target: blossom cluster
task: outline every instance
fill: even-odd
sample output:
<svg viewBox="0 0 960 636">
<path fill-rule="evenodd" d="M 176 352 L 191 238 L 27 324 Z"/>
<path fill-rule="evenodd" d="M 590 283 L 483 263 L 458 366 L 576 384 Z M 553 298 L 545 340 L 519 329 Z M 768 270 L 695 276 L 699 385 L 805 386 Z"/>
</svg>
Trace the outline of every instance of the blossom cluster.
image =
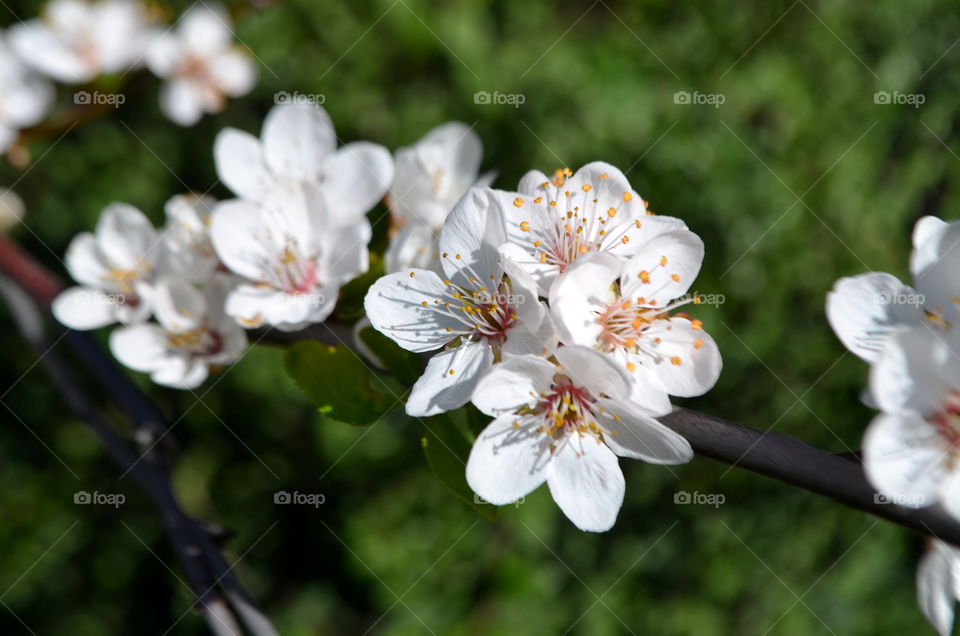
<svg viewBox="0 0 960 636">
<path fill-rule="evenodd" d="M 869 386 L 863 401 L 880 411 L 867 429 L 863 443 L 863 466 L 870 482 L 889 502 L 915 508 L 940 504 L 945 511 L 960 521 L 960 398 L 960 341 L 956 327 L 960 322 L 960 286 L 956 274 L 960 261 L 960 222 L 946 222 L 933 217 L 924 217 L 915 224 L 910 265 L 912 287 L 887 273 L 873 272 L 839 280 L 827 298 L 826 313 L 834 332 L 849 350 L 870 364 Z M 941 634 L 950 634 L 954 615 L 953 604 L 960 595 L 956 582 L 960 573 L 960 552 L 935 540 L 917 573 L 921 609 Z"/>
<path fill-rule="evenodd" d="M 333 125 L 324 109 L 307 103 L 276 106 L 266 117 L 261 138 L 232 128 L 221 131 L 215 142 L 214 157 L 219 178 L 237 195 L 234 199 L 219 202 L 206 195 L 179 195 L 166 204 L 167 225 L 159 232 L 138 209 L 119 203 L 106 207 L 94 232 L 75 236 L 66 254 L 66 268 L 79 285 L 63 292 L 52 304 L 56 319 L 71 328 L 86 330 L 121 323 L 109 340 L 114 355 L 130 368 L 150 374 L 155 383 L 190 390 L 206 379 L 210 365 L 226 365 L 242 356 L 246 341 L 244 329 L 263 326 L 290 331 L 325 319 L 334 308 L 341 285 L 367 270 L 371 227 L 365 215 L 385 194 L 393 176 L 393 161 L 387 149 L 364 141 L 337 147 Z"/>
<path fill-rule="evenodd" d="M 0 151 L 5 151 L 16 142 L 19 131 L 37 124 L 45 118 L 54 101 L 53 81 L 75 86 L 90 86 L 99 76 L 127 73 L 144 66 L 165 82 L 160 92 L 160 108 L 174 122 L 186 126 L 196 123 L 204 113 L 216 113 L 223 109 L 227 98 L 244 95 L 253 88 L 257 77 L 256 67 L 246 52 L 233 45 L 233 34 L 229 15 L 220 4 L 195 3 L 171 28 L 162 24 L 149 4 L 135 0 L 53 0 L 44 6 L 41 17 L 16 24 L 0 36 Z M 118 96 L 83 90 L 73 94 L 77 104 L 114 103 Z"/>
<path fill-rule="evenodd" d="M 559 507 L 581 530 L 604 531 L 613 526 L 626 488 L 616 457 L 638 458 L 651 463 L 670 464 L 687 462 L 693 456 L 688 442 L 654 418 L 671 412 L 670 396 L 694 396 L 709 390 L 718 378 L 721 363 L 719 351 L 698 320 L 675 311 L 692 300 L 686 295 L 699 271 L 704 253 L 703 242 L 677 218 L 654 215 L 617 167 L 598 161 L 576 171 L 558 170 L 551 178 L 536 170 L 524 176 L 515 192 L 481 186 L 470 187 L 441 224 L 435 255 L 383 277 L 371 287 L 364 303 L 371 325 L 411 352 L 435 352 L 406 401 L 408 415 L 432 416 L 471 403 L 493 420 L 474 443 L 466 468 L 467 482 L 478 495 L 497 506 L 514 502 L 546 482 Z M 439 196 L 428 206 L 412 206 L 411 217 L 437 219 L 430 210 L 442 208 Z M 474 179 L 473 169 L 459 183 Z"/>
</svg>

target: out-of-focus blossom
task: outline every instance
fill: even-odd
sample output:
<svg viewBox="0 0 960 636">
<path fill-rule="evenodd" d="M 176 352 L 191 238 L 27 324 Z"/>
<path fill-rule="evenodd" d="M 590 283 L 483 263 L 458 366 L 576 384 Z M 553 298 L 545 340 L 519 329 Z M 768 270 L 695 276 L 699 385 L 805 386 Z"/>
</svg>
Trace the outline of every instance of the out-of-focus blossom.
<svg viewBox="0 0 960 636">
<path fill-rule="evenodd" d="M 78 330 L 88 330 L 118 322 L 126 324 L 144 320 L 149 316 L 150 308 L 147 301 L 161 254 L 161 243 L 158 233 L 141 211 L 132 206 L 121 203 L 115 203 L 105 208 L 94 233 L 85 232 L 75 236 L 67 251 L 65 264 L 70 274 L 80 285 L 66 289 L 54 300 L 52 308 L 54 315 L 61 323 Z"/>
<path fill-rule="evenodd" d="M 156 321 L 119 327 L 110 334 L 110 348 L 116 358 L 131 369 L 150 374 L 151 379 L 158 384 L 181 389 L 192 389 L 200 385 L 207 377 L 211 365 L 226 365 L 240 358 L 245 349 L 247 342 L 245 331 L 223 312 L 223 305 L 229 283 L 225 277 L 210 282 L 202 291 L 193 284 L 181 278 L 162 279 L 152 290 L 151 304 Z"/>
<path fill-rule="evenodd" d="M 183 126 L 193 125 L 206 113 L 217 113 L 224 109 L 228 97 L 238 97 L 250 92 L 258 78 L 256 68 L 249 54 L 234 45 L 230 17 L 221 5 L 210 5 L 199 3 L 190 8 L 181 18 L 175 29 L 166 31 L 156 36 L 149 45 L 146 58 L 148 66 L 153 73 L 167 81 L 159 93 L 162 111 L 174 122 Z"/>
<path fill-rule="evenodd" d="M 45 79 L 30 70 L 12 53 L 4 36 L 0 36 L 0 152 L 6 151 L 15 141 L 20 130 L 35 124 L 44 118 L 52 101 L 54 93 L 52 85 Z"/>
<path fill-rule="evenodd" d="M 53 0 L 44 7 L 42 17 L 11 26 L 9 32 L 11 46 L 20 58 L 40 72 L 66 84 L 78 84 L 91 81 L 98 75 L 124 71 L 139 64 L 144 54 L 149 24 L 142 5 L 132 0 Z"/>
</svg>

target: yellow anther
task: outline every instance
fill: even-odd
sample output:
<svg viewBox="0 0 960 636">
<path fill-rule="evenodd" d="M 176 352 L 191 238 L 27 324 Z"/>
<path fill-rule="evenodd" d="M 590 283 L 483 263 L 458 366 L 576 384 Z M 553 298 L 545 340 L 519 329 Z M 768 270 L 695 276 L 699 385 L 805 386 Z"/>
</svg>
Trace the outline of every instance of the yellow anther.
<svg viewBox="0 0 960 636">
<path fill-rule="evenodd" d="M 612 218 L 616 216 L 617 212 L 618 211 L 614 208 L 612 207 L 607 211 L 607 215 Z"/>
<path fill-rule="evenodd" d="M 625 202 L 629 202 L 632 200 L 633 196 L 630 192 L 625 192 L 623 195 L 623 199 Z"/>
<path fill-rule="evenodd" d="M 680 276 L 677 274 L 675 273 L 671 275 L 671 279 L 675 282 L 680 282 Z"/>
<path fill-rule="evenodd" d="M 585 192 L 589 192 L 592 188 L 593 187 L 589 184 L 585 184 L 582 186 L 582 190 Z"/>
<path fill-rule="evenodd" d="M 698 338 L 699 339 L 695 339 L 694 343 L 694 349 L 698 349 L 702 347 L 704 343 L 703 340 Z"/>
<path fill-rule="evenodd" d="M 681 365 L 682 361 L 680 357 L 678 356 L 674 356 L 670 358 L 670 362 L 675 366 L 677 366 Z"/>
<path fill-rule="evenodd" d="M 644 270 L 643 270 L 638 273 L 638 277 L 642 282 L 646 284 L 650 283 L 650 276 L 648 271 Z"/>
<path fill-rule="evenodd" d="M 522 207 L 522 206 L 524 202 L 522 198 L 517 197 L 513 202 L 514 206 L 518 208 Z"/>
<path fill-rule="evenodd" d="M 528 221 L 522 221 L 519 225 L 521 231 L 526 232 L 530 231 L 530 225 Z"/>
</svg>

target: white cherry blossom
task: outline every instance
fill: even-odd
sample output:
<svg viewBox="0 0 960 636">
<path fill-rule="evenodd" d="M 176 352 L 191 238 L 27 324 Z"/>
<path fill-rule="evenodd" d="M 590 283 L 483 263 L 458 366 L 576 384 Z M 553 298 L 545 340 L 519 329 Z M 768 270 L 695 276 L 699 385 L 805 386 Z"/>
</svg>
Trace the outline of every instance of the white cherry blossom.
<svg viewBox="0 0 960 636">
<path fill-rule="evenodd" d="M 370 288 L 365 301 L 366 313 L 373 326 L 409 351 L 424 352 L 447 348 L 431 358 L 423 375 L 414 386 L 406 406 L 407 414 L 419 416 L 432 415 L 462 406 L 468 402 L 476 384 L 495 361 L 514 355 L 541 353 L 550 347 L 552 330 L 546 308 L 539 300 L 533 280 L 510 262 L 501 260 L 498 249 L 505 239 L 504 225 L 496 194 L 488 188 L 473 188 L 457 205 L 446 221 L 439 239 L 443 277 L 432 271 L 413 268 L 382 277 Z"/>
<path fill-rule="evenodd" d="M 143 323 L 119 327 L 110 334 L 110 348 L 116 358 L 131 369 L 150 374 L 151 380 L 158 384 L 180 389 L 194 389 L 207 378 L 210 366 L 230 364 L 240 358 L 247 345 L 245 330 L 222 311 L 229 281 L 225 276 L 206 284 L 203 291 L 181 278 L 166 278 L 157 283 L 151 293 L 151 304 L 156 323 Z"/>
<path fill-rule="evenodd" d="M 581 530 L 601 532 L 612 528 L 623 500 L 625 485 L 617 457 L 630 457 L 657 464 L 677 464 L 689 461 L 694 453 L 685 439 L 653 418 L 670 412 L 670 403 L 665 393 L 651 394 L 642 405 L 630 401 L 631 382 L 624 370 L 593 349 L 574 345 L 559 347 L 551 360 L 531 355 L 515 357 L 494 367 L 478 384 L 471 400 L 482 412 L 495 418 L 480 434 L 471 451 L 465 472 L 469 486 L 491 504 L 503 505 L 517 501 L 546 482 L 552 496 L 565 515 Z"/>
<path fill-rule="evenodd" d="M 65 263 L 70 275 L 81 285 L 64 290 L 55 300 L 52 307 L 54 315 L 61 323 L 78 330 L 90 330 L 116 322 L 129 323 L 145 320 L 151 311 L 147 300 L 161 254 L 161 241 L 157 232 L 141 211 L 127 204 L 114 202 L 103 211 L 94 233 L 85 232 L 75 236 L 67 251 Z"/>
<path fill-rule="evenodd" d="M 531 274 L 546 297 L 555 278 L 578 258 L 592 252 L 605 252 L 624 259 L 630 258 L 645 243 L 659 234 L 687 227 L 679 218 L 651 215 L 644 200 L 635 192 L 622 172 L 605 162 L 593 162 L 584 166 L 574 174 L 567 170 L 558 170 L 552 179 L 540 171 L 531 171 L 523 177 L 516 193 L 502 192 L 509 244 L 503 247 L 503 253 Z"/>
<path fill-rule="evenodd" d="M 670 394 L 685 397 L 700 395 L 710 389 L 718 379 L 722 364 L 720 353 L 713 339 L 703 331 L 702 322 L 683 314 L 670 314 L 671 311 L 696 300 L 684 297 L 700 269 L 704 251 L 703 242 L 689 230 L 675 230 L 656 236 L 643 245 L 631 259 L 624 261 L 609 253 L 597 252 L 577 259 L 552 286 L 549 301 L 555 326 L 561 342 L 593 347 L 606 354 L 633 378 L 633 400 L 642 402 L 651 383 Z"/>
<path fill-rule="evenodd" d="M 101 74 L 121 72 L 138 64 L 142 58 L 149 24 L 141 4 L 132 0 L 52 0 L 44 8 L 41 18 L 10 26 L 9 34 L 11 46 L 22 60 L 42 73 L 67 84 L 78 84 L 88 82 Z"/>
<path fill-rule="evenodd" d="M 10 50 L 6 36 L 0 34 L 0 152 L 4 152 L 12 146 L 16 140 L 20 130 L 38 123 L 44 118 L 52 102 L 54 95 L 53 87 L 48 81 L 27 68 Z"/>
<path fill-rule="evenodd" d="M 370 225 L 365 218 L 346 224 L 336 217 L 338 211 L 329 207 L 323 197 L 315 190 L 309 193 L 277 191 L 272 198 L 260 203 L 239 199 L 219 203 L 212 216 L 210 232 L 211 240 L 219 259 L 229 270 L 245 279 L 226 298 L 226 313 L 248 328 L 270 325 L 284 331 L 297 330 L 311 323 L 322 322 L 334 309 L 340 286 L 368 269 L 367 245 L 371 235 Z"/>
<path fill-rule="evenodd" d="M 321 107 L 304 103 L 276 105 L 266 117 L 260 140 L 248 133 L 230 128 L 221 131 L 215 142 L 214 153 L 218 176 L 238 197 L 258 203 L 274 197 L 277 190 L 320 193 L 329 211 L 328 222 L 347 225 L 361 222 L 365 214 L 383 198 L 393 178 L 393 161 L 389 152 L 380 145 L 362 141 L 349 143 L 339 148 L 333 126 L 328 114 Z"/>
<path fill-rule="evenodd" d="M 940 636 L 950 636 L 953 630 L 956 603 L 960 596 L 960 550 L 939 540 L 930 540 L 925 553 L 919 564 L 916 575 L 918 605 L 925 616 Z"/>
<path fill-rule="evenodd" d="M 257 71 L 249 53 L 234 45 L 230 16 L 221 4 L 198 3 L 189 9 L 179 20 L 174 30 L 165 30 L 154 37 L 147 50 L 146 61 L 152 73 L 168 81 L 159 93 L 162 111 L 174 122 L 183 126 L 190 126 L 198 122 L 204 113 L 218 113 L 224 109 L 228 97 L 238 97 L 247 93 L 255 86 Z"/>
</svg>

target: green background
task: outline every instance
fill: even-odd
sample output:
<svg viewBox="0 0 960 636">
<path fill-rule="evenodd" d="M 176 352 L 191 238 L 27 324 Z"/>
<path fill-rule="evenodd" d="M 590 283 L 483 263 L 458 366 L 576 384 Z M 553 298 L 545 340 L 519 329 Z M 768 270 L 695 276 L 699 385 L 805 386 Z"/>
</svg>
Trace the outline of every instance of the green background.
<svg viewBox="0 0 960 636">
<path fill-rule="evenodd" d="M 484 142 L 484 169 L 498 169 L 497 187 L 510 189 L 528 168 L 547 170 L 601 159 L 620 166 L 656 212 L 682 217 L 708 246 L 696 291 L 725 295 L 725 304 L 692 309 L 721 347 L 725 370 L 713 392 L 683 404 L 751 426 L 791 434 L 834 453 L 857 449 L 871 412 L 857 402 L 867 369 L 833 337 L 823 314 L 824 296 L 838 277 L 878 269 L 906 278 L 911 225 L 925 213 L 951 218 L 960 190 L 956 104 L 960 78 L 960 14 L 949 0 L 683 2 L 342 1 L 233 2 L 238 38 L 257 55 L 261 78 L 255 91 L 191 129 L 180 129 L 159 114 L 156 80 L 144 72 L 123 79 L 124 106 L 28 148 L 36 162 L 27 171 L 0 167 L 0 184 L 12 185 L 28 204 L 27 226 L 14 231 L 15 239 L 62 276 L 60 257 L 73 234 L 92 228 L 103 205 L 118 199 L 138 205 L 159 225 L 166 198 L 187 189 L 205 191 L 216 183 L 211 146 L 218 130 L 230 125 L 257 132 L 277 90 L 322 95 L 342 141 L 369 139 L 393 148 L 413 142 L 435 125 L 455 118 L 473 125 Z M 234 531 L 225 552 L 283 634 L 425 633 L 583 634 L 844 634 L 932 633 L 915 605 L 914 572 L 922 541 L 912 533 L 808 493 L 703 458 L 670 470 L 623 460 L 628 489 L 617 526 L 606 535 L 581 534 L 563 517 L 543 488 L 491 525 L 437 484 L 422 458 L 422 423 L 397 415 L 364 429 L 323 420 L 283 373 L 281 348 L 261 345 L 195 395 L 142 384 L 176 425 L 175 488 L 190 512 Z M 19 419 L 0 409 L 0 601 L 39 634 L 162 634 L 189 609 L 191 597 L 153 508 L 105 457 L 95 438 L 63 406 L 5 311 L 0 309 L 1 399 Z M 76 490 L 126 493 L 121 509 L 72 504 Z M 325 494 L 321 508 L 273 505 L 277 490 Z M 675 492 L 723 494 L 723 506 L 674 505 Z M 925 96 L 922 107 L 874 103 L 880 90 Z M 476 104 L 474 92 L 523 94 L 522 106 Z M 724 95 L 722 106 L 676 104 L 677 91 Z M 204 634 L 203 619 L 188 613 L 169 633 Z M 0 631 L 19 634 L 24 626 L 0 606 Z M 21 19 L 36 14 L 35 2 L 9 3 Z M 60 105 L 71 105 L 70 88 L 60 86 Z M 384 231 L 383 206 L 370 215 Z"/>
</svg>

